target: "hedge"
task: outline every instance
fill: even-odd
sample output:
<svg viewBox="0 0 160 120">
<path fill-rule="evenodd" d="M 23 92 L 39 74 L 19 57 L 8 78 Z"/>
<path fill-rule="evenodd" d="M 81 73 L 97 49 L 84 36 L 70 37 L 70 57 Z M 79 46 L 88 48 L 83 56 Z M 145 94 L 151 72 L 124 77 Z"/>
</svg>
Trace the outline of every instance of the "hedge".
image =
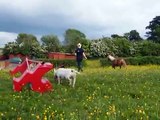
<svg viewBox="0 0 160 120">
<path fill-rule="evenodd" d="M 124 58 L 127 64 L 130 65 L 144 65 L 151 64 L 160 65 L 160 56 L 144 56 L 142 57 L 128 57 Z M 103 66 L 110 66 L 111 64 L 111 63 L 107 58 L 103 58 L 99 60 L 102 67 Z"/>
<path fill-rule="evenodd" d="M 160 65 L 160 56 L 146 56 L 142 57 L 129 57 L 124 59 L 127 61 L 127 64 L 134 65 L 144 65 L 151 64 Z"/>
<path fill-rule="evenodd" d="M 43 59 L 36 59 L 39 61 L 49 62 L 53 64 L 55 66 L 53 67 L 58 67 L 62 65 L 64 65 L 66 67 L 71 67 L 76 66 L 76 60 L 64 59 L 66 60 L 59 60 L 49 59 L 45 59 L 41 58 Z M 86 66 L 86 62 L 84 60 L 82 64 L 84 65 L 82 66 Z"/>
</svg>

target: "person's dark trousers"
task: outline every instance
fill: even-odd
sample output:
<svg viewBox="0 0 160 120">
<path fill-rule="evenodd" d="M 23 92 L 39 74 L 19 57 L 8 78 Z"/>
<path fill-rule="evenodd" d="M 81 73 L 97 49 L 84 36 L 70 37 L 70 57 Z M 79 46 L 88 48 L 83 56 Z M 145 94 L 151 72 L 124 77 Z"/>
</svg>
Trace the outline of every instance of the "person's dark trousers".
<svg viewBox="0 0 160 120">
<path fill-rule="evenodd" d="M 82 60 L 77 60 L 77 62 L 78 72 L 80 71 L 84 71 L 82 69 Z"/>
</svg>

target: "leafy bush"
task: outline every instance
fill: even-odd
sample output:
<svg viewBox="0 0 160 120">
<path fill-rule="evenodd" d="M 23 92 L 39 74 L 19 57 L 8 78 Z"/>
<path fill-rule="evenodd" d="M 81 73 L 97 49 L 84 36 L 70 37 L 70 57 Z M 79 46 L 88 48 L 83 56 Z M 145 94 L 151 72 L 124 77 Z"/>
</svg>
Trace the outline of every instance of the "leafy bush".
<svg viewBox="0 0 160 120">
<path fill-rule="evenodd" d="M 111 65 L 111 61 L 107 60 L 109 59 L 103 58 L 99 60 L 102 67 L 106 66 L 110 66 Z"/>
<path fill-rule="evenodd" d="M 40 61 L 49 62 L 53 64 L 55 66 L 53 67 L 58 67 L 63 64 L 65 67 L 77 66 L 76 65 L 76 60 L 72 60 L 68 59 L 64 60 L 60 60 L 48 59 L 37 59 Z M 82 66 L 86 66 L 86 64 L 84 60 L 82 64 L 84 65 Z"/>
<path fill-rule="evenodd" d="M 153 64 L 160 65 L 160 57 L 154 56 L 146 56 L 142 57 L 130 57 L 126 58 L 127 63 L 131 65 L 140 65 Z"/>
<path fill-rule="evenodd" d="M 123 38 L 117 38 L 113 39 L 107 38 L 102 38 L 104 39 L 94 40 L 91 42 L 90 51 L 90 55 L 93 57 L 106 57 L 107 53 L 113 53 L 119 56 L 129 56 L 133 54 L 134 53 L 132 44 L 127 39 Z"/>
<path fill-rule="evenodd" d="M 145 56 L 143 57 L 126 57 L 125 60 L 128 65 L 144 65 L 151 64 L 160 65 L 160 57 L 154 56 Z M 111 65 L 111 62 L 109 60 L 105 59 L 100 59 L 100 62 L 101 66 L 106 66 Z"/>
</svg>

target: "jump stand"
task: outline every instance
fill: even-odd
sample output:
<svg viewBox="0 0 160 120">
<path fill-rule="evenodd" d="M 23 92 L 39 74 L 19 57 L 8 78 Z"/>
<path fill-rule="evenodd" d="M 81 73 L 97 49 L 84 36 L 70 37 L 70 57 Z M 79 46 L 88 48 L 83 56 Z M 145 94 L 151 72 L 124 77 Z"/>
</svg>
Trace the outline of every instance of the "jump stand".
<svg viewBox="0 0 160 120">
<path fill-rule="evenodd" d="M 30 84 L 31 90 L 42 93 L 47 91 L 51 91 L 53 89 L 52 85 L 48 79 L 44 78 L 43 79 L 43 75 L 49 71 L 49 70 L 53 69 L 53 65 L 50 63 L 46 63 L 38 61 L 29 60 L 27 57 L 24 62 L 21 63 L 23 64 L 20 64 L 12 70 L 11 69 L 10 73 L 13 77 L 13 90 L 18 92 L 22 91 L 23 87 L 28 84 Z M 17 78 L 14 75 L 19 72 L 21 73 L 21 76 Z"/>
</svg>

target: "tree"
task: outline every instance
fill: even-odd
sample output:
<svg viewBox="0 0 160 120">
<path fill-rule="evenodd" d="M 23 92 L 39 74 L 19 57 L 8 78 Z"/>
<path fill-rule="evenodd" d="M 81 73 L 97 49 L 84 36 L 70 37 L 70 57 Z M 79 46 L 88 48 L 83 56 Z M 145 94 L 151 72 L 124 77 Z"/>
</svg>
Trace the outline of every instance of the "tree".
<svg viewBox="0 0 160 120">
<path fill-rule="evenodd" d="M 114 41 L 117 41 L 106 37 L 101 38 L 103 39 L 92 40 L 90 46 L 90 57 L 106 57 L 107 55 L 107 53 L 112 53 L 117 54 L 118 52 L 117 53 L 118 50 L 116 45 L 115 47 Z M 114 38 L 117 39 L 119 38 Z"/>
<path fill-rule="evenodd" d="M 19 46 L 19 53 L 21 53 L 21 54 L 29 56 L 30 58 L 41 57 L 43 53 L 44 49 L 41 47 L 39 42 L 35 36 L 31 34 L 21 33 L 19 34 L 18 35 L 16 41 L 16 42 Z"/>
<path fill-rule="evenodd" d="M 45 47 L 38 45 L 40 44 L 34 43 L 33 43 L 30 49 L 30 55 L 32 59 L 37 58 L 41 58 L 48 57 L 47 55 L 46 57 L 47 51 L 45 48 Z"/>
<path fill-rule="evenodd" d="M 5 45 L 3 49 L 3 55 L 9 56 L 9 54 L 15 54 L 19 53 L 19 44 L 18 46 L 17 42 L 9 42 L 6 44 Z"/>
<path fill-rule="evenodd" d="M 131 52 L 130 50 L 131 44 L 131 42 L 124 38 L 119 39 L 121 38 L 114 40 L 113 38 L 113 40 L 115 47 L 116 45 L 117 50 L 115 54 L 118 56 L 129 56 Z"/>
<path fill-rule="evenodd" d="M 124 33 L 123 37 L 124 35 L 124 39 L 125 38 L 129 40 L 129 38 L 130 32 L 126 32 L 128 33 Z"/>
<path fill-rule="evenodd" d="M 33 35 L 31 34 L 21 33 L 19 34 L 18 35 L 16 41 L 19 46 L 21 51 L 19 51 L 21 54 L 30 56 L 32 58 L 34 54 L 32 50 L 34 46 L 35 47 L 34 43 L 35 44 L 36 44 L 37 47 L 40 46 L 40 45 L 36 37 Z"/>
<path fill-rule="evenodd" d="M 35 42 L 39 43 L 36 37 L 33 35 L 31 34 L 21 33 L 19 34 L 18 35 L 16 41 L 18 44 L 28 44 L 35 43 Z"/>
<path fill-rule="evenodd" d="M 155 16 L 157 17 L 153 18 L 152 22 L 151 20 L 148 26 L 145 28 L 147 29 L 151 30 L 145 33 L 148 34 L 145 36 L 149 37 L 146 39 L 151 40 L 155 42 L 160 43 L 160 16 Z"/>
<path fill-rule="evenodd" d="M 107 53 L 111 53 L 117 56 L 121 57 L 124 56 L 122 57 L 130 56 L 132 53 L 132 42 L 129 41 L 125 38 L 112 38 L 114 39 L 102 38 L 104 39 L 94 40 L 91 42 L 90 50 L 90 53 L 91 57 L 106 57 Z"/>
<path fill-rule="evenodd" d="M 73 29 L 68 29 L 67 31 L 66 29 L 65 36 L 64 34 L 65 38 L 64 43 L 66 47 L 66 52 L 70 52 L 73 53 L 76 47 L 76 46 L 79 42 L 83 44 L 82 45 L 87 43 L 88 42 L 84 33 L 80 32 L 79 30 Z"/>
<path fill-rule="evenodd" d="M 57 36 L 53 35 L 46 35 L 41 37 L 42 45 L 43 46 L 45 47 L 48 52 L 59 52 L 60 48 L 60 42 Z"/>
<path fill-rule="evenodd" d="M 46 56 L 46 49 L 42 46 L 40 44 L 35 36 L 30 34 L 20 33 L 17 37 L 16 41 L 14 42 L 8 42 L 3 49 L 3 54 L 7 56 L 10 54 L 20 54 L 18 53 L 29 56 L 31 58 L 38 58 L 42 57 L 41 58 Z"/>
<path fill-rule="evenodd" d="M 124 37 L 131 41 L 138 41 L 142 40 L 142 39 L 139 34 L 136 30 L 132 30 L 128 33 L 126 33 L 125 32 Z"/>
<path fill-rule="evenodd" d="M 112 34 L 111 37 L 114 38 L 122 38 L 124 37 L 117 34 Z"/>
<path fill-rule="evenodd" d="M 106 53 L 107 49 L 106 51 L 107 48 L 107 45 L 106 45 L 104 40 L 102 39 L 98 39 L 100 40 L 93 40 L 91 41 L 90 50 L 90 57 L 105 57 L 107 52 Z"/>
<path fill-rule="evenodd" d="M 138 46 L 139 50 L 138 50 L 140 55 L 143 56 L 158 56 L 160 52 L 159 53 L 160 45 L 160 44 L 156 43 L 152 41 L 148 41 L 144 40 L 146 41 L 139 42 Z"/>
</svg>

